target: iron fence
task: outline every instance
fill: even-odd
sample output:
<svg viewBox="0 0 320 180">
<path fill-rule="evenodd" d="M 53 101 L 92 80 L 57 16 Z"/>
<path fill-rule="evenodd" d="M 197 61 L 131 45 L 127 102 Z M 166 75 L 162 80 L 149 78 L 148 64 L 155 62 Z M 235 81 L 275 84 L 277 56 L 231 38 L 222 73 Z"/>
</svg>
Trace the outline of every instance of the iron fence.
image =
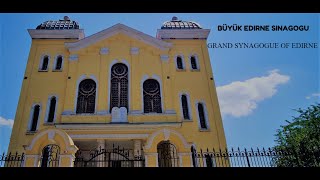
<svg viewBox="0 0 320 180">
<path fill-rule="evenodd" d="M 320 167 L 320 148 L 316 148 L 312 151 L 307 153 L 298 153 L 291 149 L 286 149 L 264 148 L 260 149 L 258 148 L 254 149 L 252 148 L 248 149 L 244 148 L 242 151 L 240 148 L 235 149 L 231 148 L 231 150 L 226 149 L 222 150 L 223 149 L 216 150 L 214 148 L 211 152 L 209 149 L 197 151 L 192 152 L 192 159 L 194 167 Z"/>
<path fill-rule="evenodd" d="M 8 154 L 3 153 L 2 156 L 0 153 L 0 167 L 23 167 L 23 164 L 25 159 L 25 155 L 24 153 L 20 154 L 17 152 L 14 154 L 12 154 L 11 152 Z"/>
<path fill-rule="evenodd" d="M 88 151 L 80 150 L 76 153 L 76 157 L 74 163 L 74 167 L 145 167 L 145 162 L 144 157 L 141 152 L 143 151 L 135 151 L 131 149 L 127 149 L 113 146 L 111 149 L 107 149 L 99 147 L 100 148 Z"/>
<path fill-rule="evenodd" d="M 320 148 L 314 148 L 313 150 L 296 152 L 296 151 L 288 149 L 263 148 L 261 149 L 257 148 L 243 149 L 238 148 L 236 149 L 231 148 L 231 149 L 223 149 L 214 150 L 216 149 L 209 150 L 209 149 L 197 151 L 193 149 L 191 153 L 192 157 L 192 163 L 194 167 L 320 167 Z M 136 152 L 130 149 L 117 148 L 109 149 L 100 149 L 88 152 L 86 155 L 85 151 L 78 151 L 74 163 L 74 167 L 145 167 L 145 160 L 142 151 Z M 0 154 L 0 167 L 24 167 L 25 153 L 20 154 L 16 152 L 17 153 Z M 49 167 L 48 165 L 43 167 Z M 43 156 L 42 161 L 43 163 Z"/>
</svg>

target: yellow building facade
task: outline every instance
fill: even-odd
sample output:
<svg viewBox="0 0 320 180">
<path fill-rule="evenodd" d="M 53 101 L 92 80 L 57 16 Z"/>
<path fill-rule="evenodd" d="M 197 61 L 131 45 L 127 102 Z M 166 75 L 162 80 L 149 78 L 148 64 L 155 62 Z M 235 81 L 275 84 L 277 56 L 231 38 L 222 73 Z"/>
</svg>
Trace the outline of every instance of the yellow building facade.
<svg viewBox="0 0 320 180">
<path fill-rule="evenodd" d="M 9 151 L 16 151 L 27 154 L 23 166 L 30 167 L 50 166 L 69 167 L 77 166 L 112 167 L 189 167 L 197 166 L 197 161 L 192 152 L 198 151 L 202 148 L 226 148 L 226 142 L 206 40 L 211 30 L 205 29 L 195 22 L 178 20 L 175 16 L 171 21 L 165 22 L 157 31 L 156 38 L 122 24 L 117 24 L 85 38 L 84 30 L 80 28 L 78 23 L 66 17 L 61 20 L 43 22 L 35 29 L 28 29 L 32 42 L 9 146 Z"/>
</svg>

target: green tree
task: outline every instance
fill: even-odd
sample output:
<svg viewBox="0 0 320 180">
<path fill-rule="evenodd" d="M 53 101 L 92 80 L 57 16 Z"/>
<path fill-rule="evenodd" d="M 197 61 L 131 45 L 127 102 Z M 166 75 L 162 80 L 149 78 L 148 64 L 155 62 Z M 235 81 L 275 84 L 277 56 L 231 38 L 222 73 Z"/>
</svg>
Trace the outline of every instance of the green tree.
<svg viewBox="0 0 320 180">
<path fill-rule="evenodd" d="M 277 130 L 276 137 L 276 142 L 275 151 L 279 152 L 279 156 L 275 160 L 276 166 L 295 167 L 299 166 L 306 167 L 320 167 L 320 106 L 319 102 L 314 105 L 311 105 L 305 109 L 300 109 L 296 110 L 300 115 L 296 117 L 293 117 L 292 121 L 285 120 L 289 124 L 281 126 L 281 128 Z"/>
</svg>

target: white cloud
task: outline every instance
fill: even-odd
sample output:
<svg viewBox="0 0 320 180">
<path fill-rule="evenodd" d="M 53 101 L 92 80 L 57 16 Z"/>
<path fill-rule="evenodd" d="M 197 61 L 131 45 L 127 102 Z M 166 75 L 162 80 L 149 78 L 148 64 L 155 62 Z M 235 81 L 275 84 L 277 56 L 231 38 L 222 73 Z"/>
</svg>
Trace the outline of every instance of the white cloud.
<svg viewBox="0 0 320 180">
<path fill-rule="evenodd" d="M 286 75 L 279 74 L 279 70 L 276 69 L 269 71 L 269 75 L 260 77 L 256 77 L 243 81 L 236 81 L 226 85 L 217 87 L 217 90 L 221 111 L 223 115 L 230 115 L 236 117 L 246 116 L 253 112 L 253 110 L 257 108 L 257 103 L 265 99 L 272 97 L 277 91 L 277 87 L 278 85 L 287 83 L 289 81 L 290 77 Z"/>
<path fill-rule="evenodd" d="M 15 120 L 10 119 L 6 119 L 0 116 L 0 127 L 3 126 L 9 126 L 11 129 L 13 127 L 14 121 Z"/>
<path fill-rule="evenodd" d="M 320 99 L 320 93 L 315 93 L 311 94 L 311 95 L 306 97 L 306 99 L 311 99 L 313 97 L 319 97 Z"/>
</svg>

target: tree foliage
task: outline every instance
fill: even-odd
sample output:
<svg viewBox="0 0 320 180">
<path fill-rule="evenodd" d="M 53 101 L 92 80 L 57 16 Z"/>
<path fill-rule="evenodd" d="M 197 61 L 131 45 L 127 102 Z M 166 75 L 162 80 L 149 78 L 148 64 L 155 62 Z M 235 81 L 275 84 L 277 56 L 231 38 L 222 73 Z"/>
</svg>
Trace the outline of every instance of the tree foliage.
<svg viewBox="0 0 320 180">
<path fill-rule="evenodd" d="M 305 109 L 300 109 L 296 110 L 300 115 L 296 117 L 293 117 L 292 121 L 285 120 L 289 124 L 281 126 L 281 128 L 277 130 L 276 137 L 276 144 L 275 149 L 280 152 L 280 156 L 275 160 L 276 166 L 295 167 L 299 166 L 306 167 L 320 167 L 320 106 L 319 102 L 314 105 L 311 105 Z"/>
</svg>

